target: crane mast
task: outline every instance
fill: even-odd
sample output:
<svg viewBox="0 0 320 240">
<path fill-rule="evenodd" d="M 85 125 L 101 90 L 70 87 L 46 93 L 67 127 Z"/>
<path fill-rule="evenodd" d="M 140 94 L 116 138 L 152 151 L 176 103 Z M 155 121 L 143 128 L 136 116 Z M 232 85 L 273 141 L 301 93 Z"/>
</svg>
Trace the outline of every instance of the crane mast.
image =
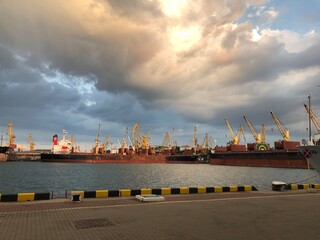
<svg viewBox="0 0 320 240">
<path fill-rule="evenodd" d="M 8 127 L 7 134 L 9 137 L 9 145 L 11 146 L 15 145 L 14 142 L 15 136 L 13 132 L 12 123 L 12 122 L 11 120 L 8 124 Z"/>
<path fill-rule="evenodd" d="M 126 140 L 128 135 L 128 127 L 126 127 L 126 131 L 125 134 L 122 139 L 121 150 L 122 150 L 122 154 L 125 154 L 125 148 L 127 148 L 127 144 Z"/>
<path fill-rule="evenodd" d="M 243 125 L 240 125 L 238 130 L 238 134 L 237 134 L 239 138 L 239 142 L 240 140 L 240 139 L 241 134 L 243 138 L 246 143 L 246 139 L 243 127 L 241 126 Z"/>
<path fill-rule="evenodd" d="M 196 150 L 198 145 L 197 132 L 196 125 L 194 128 L 194 146 L 196 152 Z"/>
<path fill-rule="evenodd" d="M 281 122 L 277 117 L 271 110 L 270 112 L 271 114 L 273 119 L 275 122 L 278 128 L 278 129 L 282 136 L 284 141 L 290 141 L 290 135 L 289 131 Z"/>
<path fill-rule="evenodd" d="M 31 133 L 29 133 L 28 141 L 30 150 L 31 151 L 35 150 L 34 149 L 35 144 L 32 137 Z"/>
</svg>

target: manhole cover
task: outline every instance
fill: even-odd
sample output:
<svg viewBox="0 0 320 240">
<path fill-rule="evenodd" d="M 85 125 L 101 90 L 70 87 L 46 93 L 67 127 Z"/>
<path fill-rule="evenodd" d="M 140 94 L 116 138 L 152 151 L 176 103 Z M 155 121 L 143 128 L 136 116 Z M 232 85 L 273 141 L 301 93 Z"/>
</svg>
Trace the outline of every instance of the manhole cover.
<svg viewBox="0 0 320 240">
<path fill-rule="evenodd" d="M 89 228 L 104 227 L 115 226 L 115 224 L 108 219 L 106 218 L 99 218 L 97 219 L 89 219 L 73 221 L 74 225 L 75 225 L 76 229 L 82 229 Z"/>
</svg>

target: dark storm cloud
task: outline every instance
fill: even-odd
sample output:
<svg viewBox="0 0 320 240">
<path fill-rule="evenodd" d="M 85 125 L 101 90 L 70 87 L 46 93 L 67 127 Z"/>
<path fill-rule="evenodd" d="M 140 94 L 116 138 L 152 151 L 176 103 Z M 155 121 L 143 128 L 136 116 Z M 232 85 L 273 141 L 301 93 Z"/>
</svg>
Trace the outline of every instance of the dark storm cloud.
<svg viewBox="0 0 320 240">
<path fill-rule="evenodd" d="M 252 40 L 253 23 L 235 23 L 244 13 L 248 4 L 259 5 L 264 1 L 197 1 L 179 2 L 177 9 L 164 9 L 162 1 L 50 1 L 48 0 L 16 3 L 5 0 L 0 3 L 0 100 L 8 102 L 0 111 L 6 122 L 10 118 L 18 119 L 19 124 L 28 125 L 21 116 L 27 116 L 28 112 L 33 111 L 32 117 L 39 127 L 52 129 L 69 128 L 71 132 L 79 128 L 86 132 L 96 132 L 97 122 L 113 128 L 113 133 L 123 133 L 125 126 L 138 122 L 145 126 L 151 123 L 157 123 L 157 127 L 162 130 L 166 127 L 171 128 L 177 123 L 182 130 L 186 125 L 189 130 L 195 122 L 214 130 L 213 125 L 225 129 L 224 116 L 228 117 L 236 123 L 245 114 L 258 124 L 268 117 L 270 108 L 290 123 L 298 119 L 292 116 L 305 91 L 309 92 L 306 84 L 314 84 L 318 76 L 319 60 L 319 37 L 316 33 L 309 46 L 294 52 L 288 51 L 286 41 L 280 38 L 280 32 L 271 36 L 260 30 L 261 39 Z M 301 80 L 301 72 L 305 73 L 305 80 Z M 301 36 L 301 44 L 306 36 Z M 166 7 L 175 7 L 173 3 Z M 283 109 L 278 103 L 283 102 Z"/>
</svg>

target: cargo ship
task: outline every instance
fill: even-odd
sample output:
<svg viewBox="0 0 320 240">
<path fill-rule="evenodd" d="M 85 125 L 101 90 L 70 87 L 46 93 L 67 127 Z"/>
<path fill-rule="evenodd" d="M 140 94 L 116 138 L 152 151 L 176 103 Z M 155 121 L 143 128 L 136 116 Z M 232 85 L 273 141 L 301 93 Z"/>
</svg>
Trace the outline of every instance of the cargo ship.
<svg viewBox="0 0 320 240">
<path fill-rule="evenodd" d="M 2 162 L 7 161 L 8 157 L 8 153 L 13 150 L 8 146 L 0 146 L 0 162 Z"/>
<path fill-rule="evenodd" d="M 210 154 L 210 164 L 213 165 L 245 166 L 258 167 L 266 167 L 289 168 L 296 168 L 307 169 L 309 168 L 308 163 L 298 149 L 301 143 L 290 141 L 276 141 L 274 149 L 270 149 L 269 144 L 261 144 L 253 143 L 245 145 L 239 145 L 231 144 L 226 147 L 216 147 L 215 152 Z"/>
<path fill-rule="evenodd" d="M 258 167 L 266 167 L 289 168 L 293 168 L 308 169 L 308 163 L 303 156 L 300 151 L 296 150 L 297 151 L 272 150 L 268 150 L 266 151 L 258 151 L 236 152 L 217 152 L 210 154 L 210 164 L 213 165 L 243 166 Z"/>
<path fill-rule="evenodd" d="M 0 146 L 0 154 L 3 154 L 9 151 L 10 147 L 8 146 Z"/>
<path fill-rule="evenodd" d="M 111 153 L 99 152 L 99 143 L 97 137 L 95 147 L 91 153 L 79 152 L 77 148 L 73 144 L 71 139 L 67 139 L 67 131 L 64 130 L 62 139 L 59 141 L 57 134 L 53 136 L 52 144 L 52 148 L 50 153 L 41 153 L 41 161 L 44 162 L 76 163 L 151 163 L 155 164 L 157 163 L 161 164 L 168 163 L 191 163 L 196 162 L 194 158 L 184 157 L 182 158 L 177 156 L 173 158 L 167 155 L 159 153 L 155 154 L 149 154 L 147 150 L 141 154 L 130 152 L 131 151 L 116 153 Z"/>
<path fill-rule="evenodd" d="M 313 168 L 319 172 L 320 172 L 320 145 L 306 145 L 298 147 L 298 149 L 304 157 L 311 165 Z"/>
<path fill-rule="evenodd" d="M 174 155 L 166 156 L 166 160 L 170 162 L 180 162 L 197 163 L 209 163 L 209 159 L 208 155 L 197 154 L 193 155 L 186 155 L 180 154 L 182 155 L 177 154 L 179 155 Z"/>
</svg>

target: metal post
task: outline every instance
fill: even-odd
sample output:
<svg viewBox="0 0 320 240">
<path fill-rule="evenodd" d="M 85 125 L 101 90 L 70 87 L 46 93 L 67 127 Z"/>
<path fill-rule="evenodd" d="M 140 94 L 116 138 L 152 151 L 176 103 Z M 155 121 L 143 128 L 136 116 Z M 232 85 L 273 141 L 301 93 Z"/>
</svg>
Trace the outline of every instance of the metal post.
<svg viewBox="0 0 320 240">
<path fill-rule="evenodd" d="M 308 96 L 309 102 L 309 127 L 308 125 L 309 129 L 309 144 L 312 144 L 312 140 L 311 125 L 311 92 Z"/>
</svg>

